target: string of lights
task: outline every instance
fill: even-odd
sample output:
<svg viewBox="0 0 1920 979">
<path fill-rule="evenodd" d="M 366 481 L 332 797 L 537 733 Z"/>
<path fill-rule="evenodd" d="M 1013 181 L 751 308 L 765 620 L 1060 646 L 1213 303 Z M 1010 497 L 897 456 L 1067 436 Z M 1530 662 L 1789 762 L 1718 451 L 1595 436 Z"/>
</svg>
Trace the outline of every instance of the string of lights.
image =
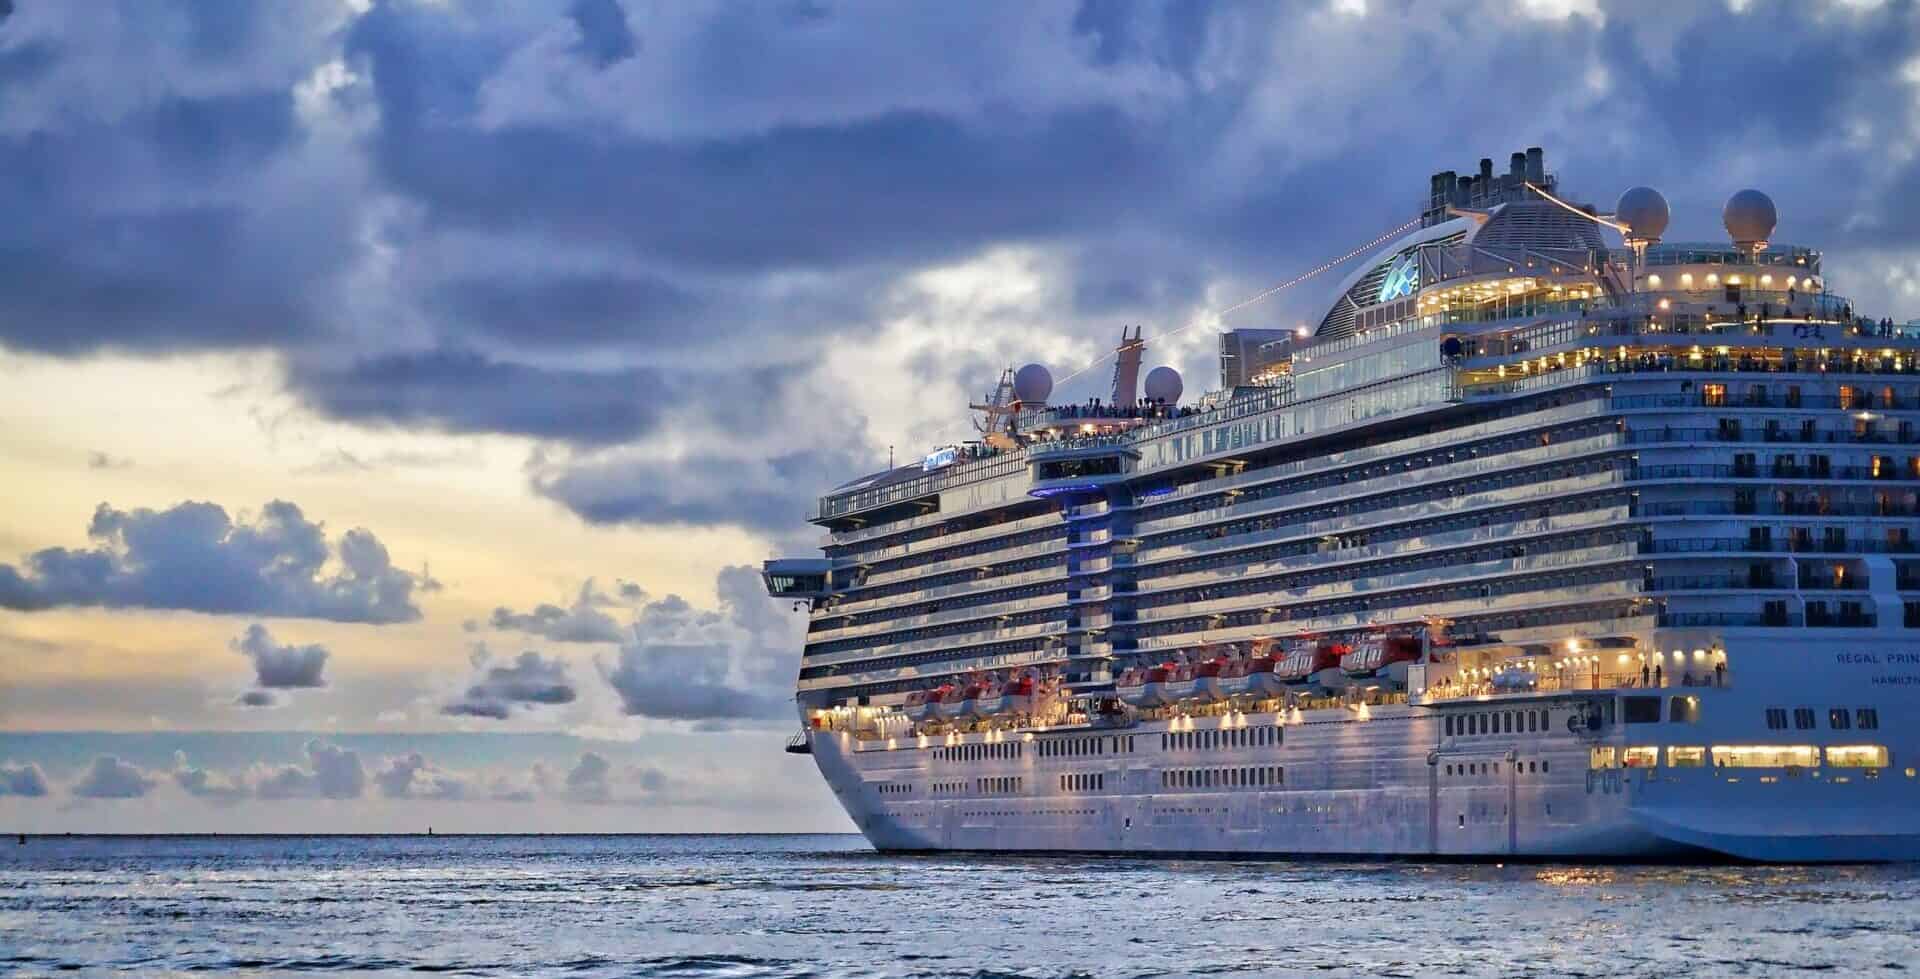
<svg viewBox="0 0 1920 979">
<path fill-rule="evenodd" d="M 1397 226 L 1342 254 L 1244 300 L 1205 315 L 1184 326 L 1155 336 L 1149 342 L 1162 341 L 1201 325 L 1219 321 L 1229 314 L 1256 304 L 1318 276 L 1378 247 L 1417 226 L 1420 222 L 1416 219 Z M 1064 384 L 1098 366 L 1115 355 L 1112 351 L 1055 381 L 1056 386 Z"/>
<path fill-rule="evenodd" d="M 1530 182 L 1526 182 L 1525 186 L 1543 198 L 1574 214 L 1611 228 L 1623 234 L 1627 234 L 1630 230 L 1623 225 L 1586 211 L 1572 205 L 1556 197 L 1542 188 Z"/>
</svg>

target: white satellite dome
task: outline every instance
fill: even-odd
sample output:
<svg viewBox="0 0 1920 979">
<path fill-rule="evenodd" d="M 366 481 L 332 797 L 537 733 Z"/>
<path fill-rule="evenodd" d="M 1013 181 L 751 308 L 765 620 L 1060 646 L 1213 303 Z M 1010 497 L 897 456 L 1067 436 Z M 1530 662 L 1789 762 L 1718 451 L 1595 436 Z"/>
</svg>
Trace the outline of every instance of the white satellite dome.
<svg viewBox="0 0 1920 979">
<path fill-rule="evenodd" d="M 1744 250 L 1757 251 L 1765 248 L 1777 223 L 1777 212 L 1773 201 L 1764 193 L 1755 189 L 1742 189 L 1729 198 L 1723 210 L 1723 222 L 1734 244 Z"/>
<path fill-rule="evenodd" d="M 1168 404 L 1177 404 L 1183 391 L 1183 382 L 1179 373 L 1173 368 L 1166 366 L 1159 366 L 1149 372 L 1144 381 L 1145 396 L 1148 400 Z"/>
<path fill-rule="evenodd" d="M 1016 399 L 1024 403 L 1035 404 L 1045 404 L 1053 389 L 1053 380 L 1049 371 L 1045 366 L 1037 363 L 1031 363 L 1022 367 L 1014 375 L 1014 392 Z"/>
<path fill-rule="evenodd" d="M 1657 243 L 1667 229 L 1670 219 L 1670 208 L 1665 197 L 1652 187 L 1636 186 L 1622 194 L 1615 208 L 1615 220 L 1627 227 L 1626 237 L 1631 241 Z"/>
</svg>

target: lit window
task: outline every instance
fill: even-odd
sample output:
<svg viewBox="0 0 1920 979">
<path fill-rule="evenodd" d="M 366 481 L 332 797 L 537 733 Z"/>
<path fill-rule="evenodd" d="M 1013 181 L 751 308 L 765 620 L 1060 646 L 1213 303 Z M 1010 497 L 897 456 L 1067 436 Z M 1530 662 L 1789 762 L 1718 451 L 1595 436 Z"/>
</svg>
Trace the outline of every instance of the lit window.
<svg viewBox="0 0 1920 979">
<path fill-rule="evenodd" d="M 1673 768 L 1686 767 L 1703 767 L 1705 763 L 1705 748 L 1698 746 L 1674 746 L 1668 748 L 1668 765 Z"/>
<path fill-rule="evenodd" d="M 1590 748 L 1590 770 L 1597 770 L 1608 769 L 1616 767 L 1616 749 L 1610 745 Z"/>
<path fill-rule="evenodd" d="M 1657 765 L 1658 751 L 1657 747 L 1649 746 L 1630 746 L 1625 749 L 1624 756 L 1624 765 L 1628 768 L 1650 768 Z"/>
<path fill-rule="evenodd" d="M 1819 761 L 1819 749 L 1813 746 L 1724 746 L 1716 745 L 1710 750 L 1715 767 L 1816 767 Z"/>
<path fill-rule="evenodd" d="M 1834 767 L 1851 768 L 1886 768 L 1889 760 L 1887 749 L 1883 746 L 1875 745 L 1855 745 L 1853 746 L 1834 746 L 1826 748 L 1826 758 L 1827 764 Z"/>
</svg>

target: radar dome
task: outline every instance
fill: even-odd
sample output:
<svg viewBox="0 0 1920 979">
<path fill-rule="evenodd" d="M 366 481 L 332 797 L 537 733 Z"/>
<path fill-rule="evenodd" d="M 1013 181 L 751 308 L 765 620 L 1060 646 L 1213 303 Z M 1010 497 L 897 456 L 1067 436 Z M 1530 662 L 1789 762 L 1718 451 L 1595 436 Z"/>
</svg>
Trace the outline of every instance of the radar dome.
<svg viewBox="0 0 1920 979">
<path fill-rule="evenodd" d="M 1765 248 L 1777 222 L 1777 212 L 1773 201 L 1763 192 L 1753 189 L 1744 189 L 1729 197 L 1723 211 L 1723 220 L 1730 237 L 1736 246 L 1744 250 L 1757 251 Z"/>
<path fill-rule="evenodd" d="M 1615 219 L 1627 228 L 1626 236 L 1629 240 L 1652 243 L 1659 241 L 1669 224 L 1670 210 L 1667 200 L 1655 189 L 1644 186 L 1635 186 L 1621 195 L 1615 209 Z"/>
<path fill-rule="evenodd" d="M 1033 363 L 1024 366 L 1017 371 L 1014 378 L 1014 392 L 1016 399 L 1024 403 L 1037 404 L 1044 404 L 1053 390 L 1053 380 L 1047 368 L 1041 364 Z"/>
<path fill-rule="evenodd" d="M 1166 366 L 1159 366 L 1149 372 L 1145 379 L 1144 386 L 1145 395 L 1148 400 L 1171 405 L 1177 404 L 1183 391 L 1183 381 L 1176 369 Z"/>
</svg>

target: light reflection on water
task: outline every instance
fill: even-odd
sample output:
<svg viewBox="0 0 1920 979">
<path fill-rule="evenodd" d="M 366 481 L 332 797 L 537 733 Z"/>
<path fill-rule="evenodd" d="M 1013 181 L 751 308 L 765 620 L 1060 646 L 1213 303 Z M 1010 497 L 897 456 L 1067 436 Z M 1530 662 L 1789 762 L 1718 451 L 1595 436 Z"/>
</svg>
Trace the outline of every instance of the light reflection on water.
<svg viewBox="0 0 1920 979">
<path fill-rule="evenodd" d="M 117 969 L 152 974 L 218 971 L 454 972 L 467 975 L 868 976 L 1285 974 L 1307 972 L 1389 975 L 1770 975 L 1789 968 L 1859 973 L 1901 970 L 1914 956 L 1920 931 L 1920 867 L 1717 867 L 1226 862 L 879 856 L 854 837 L 728 837 L 147 838 L 45 839 L 0 850 L 0 973 Z"/>
</svg>

